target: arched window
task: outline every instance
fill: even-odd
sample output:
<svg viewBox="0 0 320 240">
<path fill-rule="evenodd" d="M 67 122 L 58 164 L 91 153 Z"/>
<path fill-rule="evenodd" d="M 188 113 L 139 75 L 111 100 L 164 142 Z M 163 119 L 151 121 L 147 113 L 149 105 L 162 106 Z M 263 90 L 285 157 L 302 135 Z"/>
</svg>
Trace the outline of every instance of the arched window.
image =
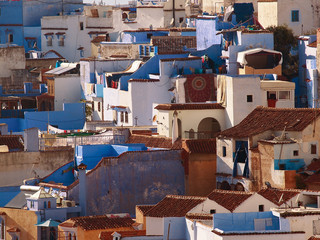
<svg viewBox="0 0 320 240">
<path fill-rule="evenodd" d="M 72 235 L 69 231 L 68 236 L 68 240 L 72 240 Z"/>
</svg>

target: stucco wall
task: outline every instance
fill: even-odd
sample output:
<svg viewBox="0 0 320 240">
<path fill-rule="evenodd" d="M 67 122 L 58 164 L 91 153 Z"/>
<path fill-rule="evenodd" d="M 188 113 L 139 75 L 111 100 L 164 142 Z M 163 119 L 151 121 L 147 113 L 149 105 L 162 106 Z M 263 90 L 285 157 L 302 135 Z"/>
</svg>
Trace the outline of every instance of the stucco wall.
<svg viewBox="0 0 320 240">
<path fill-rule="evenodd" d="M 11 70 L 18 69 L 25 69 L 26 63 L 25 56 L 25 52 L 23 47 L 0 47 L 0 78 L 10 77 L 11 75 Z"/>
<path fill-rule="evenodd" d="M 278 16 L 279 12 L 278 7 L 278 2 L 259 2 L 258 5 L 258 19 L 260 24 L 265 28 L 269 27 L 270 26 L 278 26 Z"/>
<path fill-rule="evenodd" d="M 24 179 L 35 177 L 36 174 L 40 177 L 44 177 L 63 165 L 73 160 L 73 150 L 66 150 L 62 151 L 57 151 L 35 152 L 22 152 L 0 153 L 0 186 L 16 186 L 22 184 Z"/>
<path fill-rule="evenodd" d="M 87 174 L 87 214 L 100 214 L 120 212 L 127 212 L 133 215 L 135 214 L 135 206 L 138 204 L 155 204 L 168 194 L 185 194 L 184 169 L 181 163 L 180 151 L 140 151 L 138 152 L 128 152 L 121 155 L 117 158 L 113 157 L 103 159 L 94 170 Z M 78 201 L 79 193 L 79 185 L 77 185 L 69 191 L 69 198 Z"/>
<path fill-rule="evenodd" d="M 0 208 L 0 212 L 4 212 L 7 214 L 3 216 L 0 216 L 5 218 L 5 239 L 11 239 L 11 235 L 6 231 L 11 228 L 16 227 L 20 230 L 20 238 L 18 239 L 33 240 L 37 240 L 38 238 L 37 230 L 37 226 L 34 225 L 38 223 L 38 218 L 35 212 L 21 209 Z"/>
<path fill-rule="evenodd" d="M 189 155 L 188 164 L 189 162 L 189 173 L 186 177 L 186 195 L 203 196 L 207 196 L 212 190 L 216 188 L 216 181 L 215 177 L 216 169 L 216 154 L 193 153 Z"/>
</svg>

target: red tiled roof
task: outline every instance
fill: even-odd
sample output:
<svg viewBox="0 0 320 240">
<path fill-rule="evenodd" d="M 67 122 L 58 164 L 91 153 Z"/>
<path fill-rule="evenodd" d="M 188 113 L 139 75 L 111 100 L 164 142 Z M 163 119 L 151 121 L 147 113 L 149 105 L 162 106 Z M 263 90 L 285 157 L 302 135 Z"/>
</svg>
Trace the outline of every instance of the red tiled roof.
<svg viewBox="0 0 320 240">
<path fill-rule="evenodd" d="M 155 107 L 155 109 L 162 110 L 199 110 L 216 109 L 225 109 L 218 103 L 192 103 L 180 104 L 174 103 L 176 104 L 160 104 Z"/>
<path fill-rule="evenodd" d="M 171 138 L 161 137 L 157 137 L 142 135 L 138 135 L 132 134 L 134 135 L 131 135 L 126 143 L 144 143 L 146 147 L 162 148 L 173 149 L 179 150 L 182 149 L 181 141 L 176 141 L 172 146 L 172 140 Z"/>
<path fill-rule="evenodd" d="M 105 31 L 91 31 L 87 33 L 90 35 L 91 34 L 106 34 L 109 32 Z M 105 37 L 105 36 L 104 35 L 104 37 Z"/>
<path fill-rule="evenodd" d="M 271 188 L 263 188 L 265 189 L 261 189 L 258 193 L 259 194 L 268 200 L 279 206 L 280 206 L 284 203 L 285 203 L 300 193 L 302 191 L 295 189 L 287 189 L 283 190 Z"/>
<path fill-rule="evenodd" d="M 320 159 L 317 159 L 317 160 L 310 162 L 312 163 L 308 165 L 306 169 L 306 171 L 318 171 L 320 168 Z"/>
<path fill-rule="evenodd" d="M 136 208 L 140 210 L 140 212 L 144 213 L 142 214 L 145 215 L 145 213 L 155 206 L 156 205 L 137 205 Z"/>
<path fill-rule="evenodd" d="M 3 216 L 7 214 L 4 212 L 0 212 L 0 216 L 1 214 Z"/>
<path fill-rule="evenodd" d="M 85 230 L 86 231 L 90 230 L 109 229 L 114 228 L 131 227 L 134 222 L 130 217 L 110 217 L 102 215 L 103 216 L 95 216 L 75 217 L 68 220 L 66 221 L 69 222 L 73 222 L 75 227 L 79 227 Z M 62 226 L 64 225 L 59 224 Z"/>
<path fill-rule="evenodd" d="M 307 240 L 320 240 L 320 238 L 319 238 L 312 236 Z"/>
<path fill-rule="evenodd" d="M 316 48 L 317 46 L 317 40 L 313 42 L 306 46 Z"/>
<path fill-rule="evenodd" d="M 158 82 L 161 80 L 155 79 L 131 79 L 127 82 Z"/>
<path fill-rule="evenodd" d="M 174 149 L 176 150 L 181 149 L 185 149 L 187 152 L 192 153 L 216 153 L 216 139 L 199 139 L 177 140 L 172 146 L 172 139 L 170 138 L 154 136 L 140 135 L 132 134 L 129 138 L 127 142 L 128 143 L 144 143 L 146 147 L 163 148 Z"/>
<path fill-rule="evenodd" d="M 187 52 L 184 49 L 184 47 L 191 48 L 196 48 L 197 46 L 196 36 L 152 36 L 151 38 L 151 42 L 153 46 L 157 46 L 158 48 L 158 54 L 174 54 Z"/>
<path fill-rule="evenodd" d="M 91 42 L 92 43 L 96 43 L 105 42 L 106 40 L 106 36 L 98 36 L 94 38 L 93 39 Z"/>
<path fill-rule="evenodd" d="M 191 220 L 213 220 L 213 214 L 209 214 L 193 213 L 188 213 L 186 214 L 186 218 L 187 218 Z"/>
<path fill-rule="evenodd" d="M 280 216 L 284 218 L 289 217 L 304 216 L 316 215 L 320 215 L 320 211 L 299 211 L 301 212 L 297 211 L 293 212 L 294 211 L 290 211 L 286 212 L 280 213 Z"/>
<path fill-rule="evenodd" d="M 146 230 L 134 230 L 130 231 L 104 231 L 100 233 L 99 239 L 102 240 L 113 240 L 113 234 L 116 233 L 120 234 L 122 238 L 123 237 L 130 237 L 141 236 L 145 236 L 146 234 Z"/>
<path fill-rule="evenodd" d="M 214 189 L 208 196 L 209 199 L 214 201 L 225 208 L 232 212 L 246 200 L 254 194 L 249 192 L 233 191 L 229 191 L 217 189 Z"/>
<path fill-rule="evenodd" d="M 22 135 L 0 135 L 0 145 L 7 145 L 10 151 L 11 150 L 19 150 L 23 151 L 24 149 L 23 139 Z"/>
<path fill-rule="evenodd" d="M 294 108 L 274 108 L 262 107 L 260 106 L 255 109 L 243 120 L 239 124 L 220 133 L 220 136 L 239 138 L 247 137 L 261 133 L 269 130 L 278 131 L 282 131 L 286 126 L 286 131 L 303 131 L 306 127 L 312 123 L 314 119 L 318 117 L 320 113 L 320 109 L 312 109 L 302 108 L 298 109 Z"/>
<path fill-rule="evenodd" d="M 191 210 L 195 207 L 203 202 L 207 199 L 206 197 L 188 196 L 170 195 L 168 195 L 147 212 L 145 216 L 150 217 L 156 217 L 160 218 L 165 217 L 183 217 Z"/>
<path fill-rule="evenodd" d="M 306 177 L 308 178 L 303 181 L 306 183 L 310 183 L 308 184 L 313 183 L 320 183 L 320 174 L 318 173 L 316 173 L 312 175 L 308 177 Z"/>
<path fill-rule="evenodd" d="M 192 153 L 210 153 L 215 154 L 216 152 L 216 140 L 215 138 L 213 139 L 208 139 L 186 140 L 184 142 L 183 147 L 187 152 Z"/>
</svg>

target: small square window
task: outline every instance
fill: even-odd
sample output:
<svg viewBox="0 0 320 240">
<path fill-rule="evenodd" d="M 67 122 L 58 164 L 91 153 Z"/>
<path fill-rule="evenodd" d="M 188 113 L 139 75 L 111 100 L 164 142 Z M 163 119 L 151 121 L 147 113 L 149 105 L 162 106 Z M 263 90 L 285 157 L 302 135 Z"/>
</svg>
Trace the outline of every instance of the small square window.
<svg viewBox="0 0 320 240">
<path fill-rule="evenodd" d="M 317 148 L 316 144 L 311 144 L 311 154 L 317 154 Z"/>
<path fill-rule="evenodd" d="M 299 156 L 299 151 L 298 150 L 294 150 L 293 152 L 293 156 Z"/>
<path fill-rule="evenodd" d="M 215 214 L 216 212 L 216 210 L 215 209 L 211 209 L 210 212 L 210 214 Z"/>
<path fill-rule="evenodd" d="M 223 157 L 226 157 L 226 147 L 224 145 L 222 148 L 222 153 Z"/>
<path fill-rule="evenodd" d="M 285 164 L 279 164 L 279 170 L 285 170 L 286 166 Z"/>
<path fill-rule="evenodd" d="M 299 10 L 292 10 L 291 13 L 291 19 L 292 17 L 291 21 L 294 22 L 299 22 Z"/>
<path fill-rule="evenodd" d="M 179 23 L 182 23 L 184 19 L 185 18 L 181 17 L 179 19 Z"/>
<path fill-rule="evenodd" d="M 247 95 L 247 102 L 253 102 L 253 95 Z"/>
<path fill-rule="evenodd" d="M 154 35 L 152 33 L 148 33 L 147 35 L 147 39 L 152 39 L 150 38 Z"/>
<path fill-rule="evenodd" d="M 289 100 L 290 98 L 290 91 L 279 91 L 279 99 L 285 100 Z"/>
<path fill-rule="evenodd" d="M 259 212 L 264 212 L 264 205 L 259 205 Z"/>
</svg>

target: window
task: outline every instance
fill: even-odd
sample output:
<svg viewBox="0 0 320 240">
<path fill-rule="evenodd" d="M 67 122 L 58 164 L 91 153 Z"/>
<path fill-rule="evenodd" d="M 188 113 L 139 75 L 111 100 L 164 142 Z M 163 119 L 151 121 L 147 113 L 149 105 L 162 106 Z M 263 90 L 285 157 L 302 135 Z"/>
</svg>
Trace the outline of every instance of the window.
<svg viewBox="0 0 320 240">
<path fill-rule="evenodd" d="M 222 156 L 225 157 L 226 157 L 227 153 L 226 155 L 226 147 L 224 145 L 222 148 Z"/>
<path fill-rule="evenodd" d="M 125 123 L 128 123 L 128 112 L 125 112 Z"/>
<path fill-rule="evenodd" d="M 291 13 L 291 19 L 292 17 L 291 21 L 294 22 L 299 22 L 299 10 L 292 10 Z"/>
<path fill-rule="evenodd" d="M 58 46 L 64 46 L 64 36 L 60 35 L 59 38 Z"/>
<path fill-rule="evenodd" d="M 51 208 L 51 203 L 52 202 L 48 201 L 48 208 Z"/>
<path fill-rule="evenodd" d="M 80 31 L 82 31 L 84 28 L 83 22 L 80 22 L 79 27 L 80 27 Z"/>
<path fill-rule="evenodd" d="M 52 36 L 48 36 L 47 39 L 47 46 L 52 46 Z"/>
<path fill-rule="evenodd" d="M 3 219 L 1 217 L 0 220 L 0 239 L 4 239 L 5 237 L 5 223 Z"/>
<path fill-rule="evenodd" d="M 279 91 L 279 99 L 285 100 L 283 99 L 287 100 L 290 99 L 290 91 Z"/>
<path fill-rule="evenodd" d="M 259 212 L 264 212 L 264 205 L 259 205 Z"/>
<path fill-rule="evenodd" d="M 271 99 L 276 100 L 277 99 L 276 94 L 276 92 L 274 91 L 267 91 L 267 99 Z"/>
<path fill-rule="evenodd" d="M 285 164 L 279 164 L 279 170 L 285 170 L 286 166 Z"/>
<path fill-rule="evenodd" d="M 293 156 L 299 156 L 299 151 L 298 150 L 294 150 L 293 152 Z"/>
<path fill-rule="evenodd" d="M 179 23 L 182 23 L 184 19 L 185 18 L 181 17 L 179 19 Z"/>
<path fill-rule="evenodd" d="M 10 33 L 8 35 L 8 43 L 13 43 L 13 35 L 14 34 Z"/>
<path fill-rule="evenodd" d="M 120 122 L 124 122 L 124 112 L 121 112 L 120 115 Z"/>
<path fill-rule="evenodd" d="M 34 201 L 31 201 L 30 203 L 30 207 L 33 208 L 34 208 Z"/>
<path fill-rule="evenodd" d="M 47 207 L 47 203 L 48 202 L 44 201 L 44 206 L 45 210 Z"/>
<path fill-rule="evenodd" d="M 101 104 L 102 103 L 98 102 L 98 112 L 102 111 L 101 110 Z"/>
<path fill-rule="evenodd" d="M 247 95 L 247 102 L 253 102 L 253 96 L 251 95 Z"/>
<path fill-rule="evenodd" d="M 316 144 L 311 144 L 311 154 L 317 154 L 317 148 Z"/>
<path fill-rule="evenodd" d="M 70 233 L 68 233 L 68 240 L 72 240 L 72 234 Z"/>
<path fill-rule="evenodd" d="M 147 39 L 152 39 L 150 38 L 154 35 L 152 33 L 148 33 L 147 35 Z"/>
<path fill-rule="evenodd" d="M 215 214 L 216 213 L 216 209 L 211 209 L 210 212 L 210 214 Z"/>
</svg>

